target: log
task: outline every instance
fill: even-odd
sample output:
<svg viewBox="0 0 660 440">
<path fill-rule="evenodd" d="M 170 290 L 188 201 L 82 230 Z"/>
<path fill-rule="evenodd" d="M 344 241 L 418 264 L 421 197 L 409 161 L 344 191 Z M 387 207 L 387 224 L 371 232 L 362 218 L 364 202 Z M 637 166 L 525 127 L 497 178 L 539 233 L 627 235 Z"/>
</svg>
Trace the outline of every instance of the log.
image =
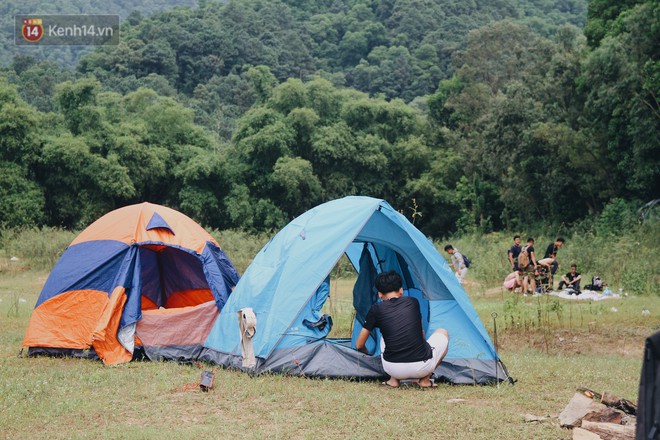
<svg viewBox="0 0 660 440">
<path fill-rule="evenodd" d="M 604 440 L 635 440 L 635 426 L 614 424 L 608 423 L 593 422 L 583 419 L 581 428 L 597 434 Z"/>
<path fill-rule="evenodd" d="M 628 414 L 636 415 L 637 408 L 636 404 L 626 399 L 619 398 L 619 397 L 613 394 L 605 391 L 602 395 L 601 400 L 602 403 L 610 407 L 619 409 L 623 411 Z"/>
<path fill-rule="evenodd" d="M 587 421 L 605 423 L 622 424 L 623 417 L 625 416 L 625 412 L 612 408 L 607 408 L 603 410 L 591 412 L 586 415 L 582 418 L 582 422 Z"/>
</svg>

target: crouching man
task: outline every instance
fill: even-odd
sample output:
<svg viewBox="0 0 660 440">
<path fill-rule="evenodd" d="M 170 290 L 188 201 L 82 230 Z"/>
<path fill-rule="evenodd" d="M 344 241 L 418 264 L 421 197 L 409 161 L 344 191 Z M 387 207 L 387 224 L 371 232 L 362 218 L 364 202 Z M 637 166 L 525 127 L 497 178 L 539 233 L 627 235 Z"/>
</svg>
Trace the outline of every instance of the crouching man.
<svg viewBox="0 0 660 440">
<path fill-rule="evenodd" d="M 425 341 L 419 302 L 415 297 L 403 296 L 402 280 L 399 274 L 393 271 L 378 274 L 375 280 L 375 286 L 382 301 L 372 305 L 366 317 L 365 322 L 356 342 L 356 349 L 367 354 L 365 344 L 372 330 L 377 327 L 381 330 L 381 358 L 384 370 L 391 378 L 382 385 L 398 387 L 401 379 L 419 379 L 415 382 L 421 387 L 437 386 L 430 379 L 433 372 L 447 353 L 449 341 L 448 332 L 443 329 L 438 329 Z"/>
<path fill-rule="evenodd" d="M 576 264 L 571 264 L 570 272 L 562 276 L 559 285 L 560 291 L 565 286 L 570 289 L 572 289 L 572 292 L 579 296 L 580 292 L 580 286 L 581 274 L 577 272 L 577 268 Z"/>
</svg>

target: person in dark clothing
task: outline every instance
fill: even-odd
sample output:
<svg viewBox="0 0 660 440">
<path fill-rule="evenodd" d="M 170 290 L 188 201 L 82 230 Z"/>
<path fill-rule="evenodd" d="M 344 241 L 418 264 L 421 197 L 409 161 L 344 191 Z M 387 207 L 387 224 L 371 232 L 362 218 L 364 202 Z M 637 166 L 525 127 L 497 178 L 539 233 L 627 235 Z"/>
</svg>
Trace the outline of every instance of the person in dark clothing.
<svg viewBox="0 0 660 440">
<path fill-rule="evenodd" d="M 445 329 L 437 329 L 426 341 L 423 328 L 419 302 L 415 297 L 403 296 L 402 280 L 399 274 L 394 271 L 378 274 L 375 280 L 375 286 L 381 301 L 374 304 L 367 314 L 365 322 L 356 342 L 356 349 L 368 355 L 365 344 L 372 330 L 377 327 L 381 330 L 381 358 L 384 370 L 391 378 L 382 385 L 398 387 L 401 379 L 418 379 L 417 384 L 421 387 L 431 387 L 436 386 L 430 379 L 431 375 L 447 353 L 449 336 Z"/>
<path fill-rule="evenodd" d="M 547 247 L 545 253 L 544 258 L 549 258 L 553 256 L 553 255 L 557 255 L 558 250 L 562 247 L 565 242 L 564 238 L 558 237 L 555 241 L 550 243 Z M 558 264 L 556 260 L 551 267 L 551 274 L 554 275 L 558 268 Z"/>
<path fill-rule="evenodd" d="M 660 439 L 660 332 L 657 332 L 647 338 L 646 341 L 639 386 L 638 402 L 637 403 L 636 440 L 656 440 Z"/>
<path fill-rule="evenodd" d="M 514 243 L 508 251 L 507 255 L 513 271 L 519 271 L 518 262 L 518 257 L 522 249 L 521 244 L 521 239 L 520 235 L 515 235 L 513 238 Z"/>
<path fill-rule="evenodd" d="M 534 245 L 535 241 L 532 237 L 528 237 L 527 244 L 524 248 L 528 256 L 529 263 L 523 268 L 519 268 L 525 272 L 525 276 L 523 280 L 523 293 L 528 293 L 536 294 L 536 278 L 539 274 Z"/>
<path fill-rule="evenodd" d="M 562 290 L 565 284 L 569 289 L 570 287 L 578 296 L 580 293 L 580 285 L 581 275 L 577 272 L 577 268 L 576 264 L 572 264 L 571 267 L 570 272 L 562 276 L 562 280 L 559 283 L 559 289 Z"/>
</svg>

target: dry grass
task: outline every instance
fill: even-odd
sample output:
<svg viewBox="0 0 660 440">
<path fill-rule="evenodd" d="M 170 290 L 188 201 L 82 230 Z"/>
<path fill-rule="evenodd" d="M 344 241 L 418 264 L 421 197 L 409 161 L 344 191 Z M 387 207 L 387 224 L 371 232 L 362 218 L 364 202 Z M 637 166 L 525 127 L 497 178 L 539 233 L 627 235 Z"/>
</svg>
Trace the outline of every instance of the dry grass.
<svg viewBox="0 0 660 440">
<path fill-rule="evenodd" d="M 138 362 L 112 367 L 88 360 L 41 358 L 16 358 L 31 311 L 47 273 L 21 270 L 4 261 L 4 269 L 0 273 L 0 393 L 0 438 L 218 438 L 279 439 L 336 438 L 563 439 L 571 438 L 571 432 L 560 428 L 553 419 L 540 423 L 524 423 L 524 415 L 552 416 L 562 411 L 577 387 L 588 387 L 600 392 L 607 390 L 630 400 L 636 400 L 644 338 L 659 324 L 660 298 L 629 298 L 605 304 L 583 304 L 562 302 L 562 319 L 550 313 L 546 328 L 504 325 L 506 314 L 516 312 L 522 321 L 545 305 L 533 298 L 522 298 L 505 312 L 504 305 L 516 298 L 499 293 L 477 294 L 468 286 L 473 303 L 490 333 L 493 329 L 491 313 L 498 312 L 498 339 L 502 359 L 517 382 L 515 386 L 441 386 L 434 390 L 385 389 L 372 382 L 310 379 L 269 375 L 254 377 L 236 371 L 218 370 L 213 389 L 205 394 L 197 388 L 202 370 L 190 364 Z M 335 282 L 328 307 L 335 319 L 335 332 L 344 333 L 350 329 L 350 293 L 352 279 Z M 651 316 L 641 316 L 640 306 L 653 311 Z"/>
</svg>

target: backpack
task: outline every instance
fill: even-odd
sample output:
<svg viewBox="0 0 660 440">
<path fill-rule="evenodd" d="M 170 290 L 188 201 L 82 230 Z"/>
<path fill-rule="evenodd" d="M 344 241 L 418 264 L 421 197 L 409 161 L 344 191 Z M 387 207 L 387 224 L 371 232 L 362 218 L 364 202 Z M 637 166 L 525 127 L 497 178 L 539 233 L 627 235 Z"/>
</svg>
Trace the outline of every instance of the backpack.
<svg viewBox="0 0 660 440">
<path fill-rule="evenodd" d="M 463 261 L 466 268 L 469 268 L 471 265 L 471 260 L 467 257 L 465 255 L 461 255 L 463 256 Z"/>
<path fill-rule="evenodd" d="M 606 286 L 606 282 L 605 284 L 598 275 L 592 277 L 592 283 L 584 287 L 588 290 L 601 291 L 604 286 Z"/>
<path fill-rule="evenodd" d="M 527 251 L 528 246 L 524 246 L 521 251 L 518 257 L 518 267 L 519 269 L 523 269 L 527 267 L 530 263 L 529 254 Z"/>
</svg>

